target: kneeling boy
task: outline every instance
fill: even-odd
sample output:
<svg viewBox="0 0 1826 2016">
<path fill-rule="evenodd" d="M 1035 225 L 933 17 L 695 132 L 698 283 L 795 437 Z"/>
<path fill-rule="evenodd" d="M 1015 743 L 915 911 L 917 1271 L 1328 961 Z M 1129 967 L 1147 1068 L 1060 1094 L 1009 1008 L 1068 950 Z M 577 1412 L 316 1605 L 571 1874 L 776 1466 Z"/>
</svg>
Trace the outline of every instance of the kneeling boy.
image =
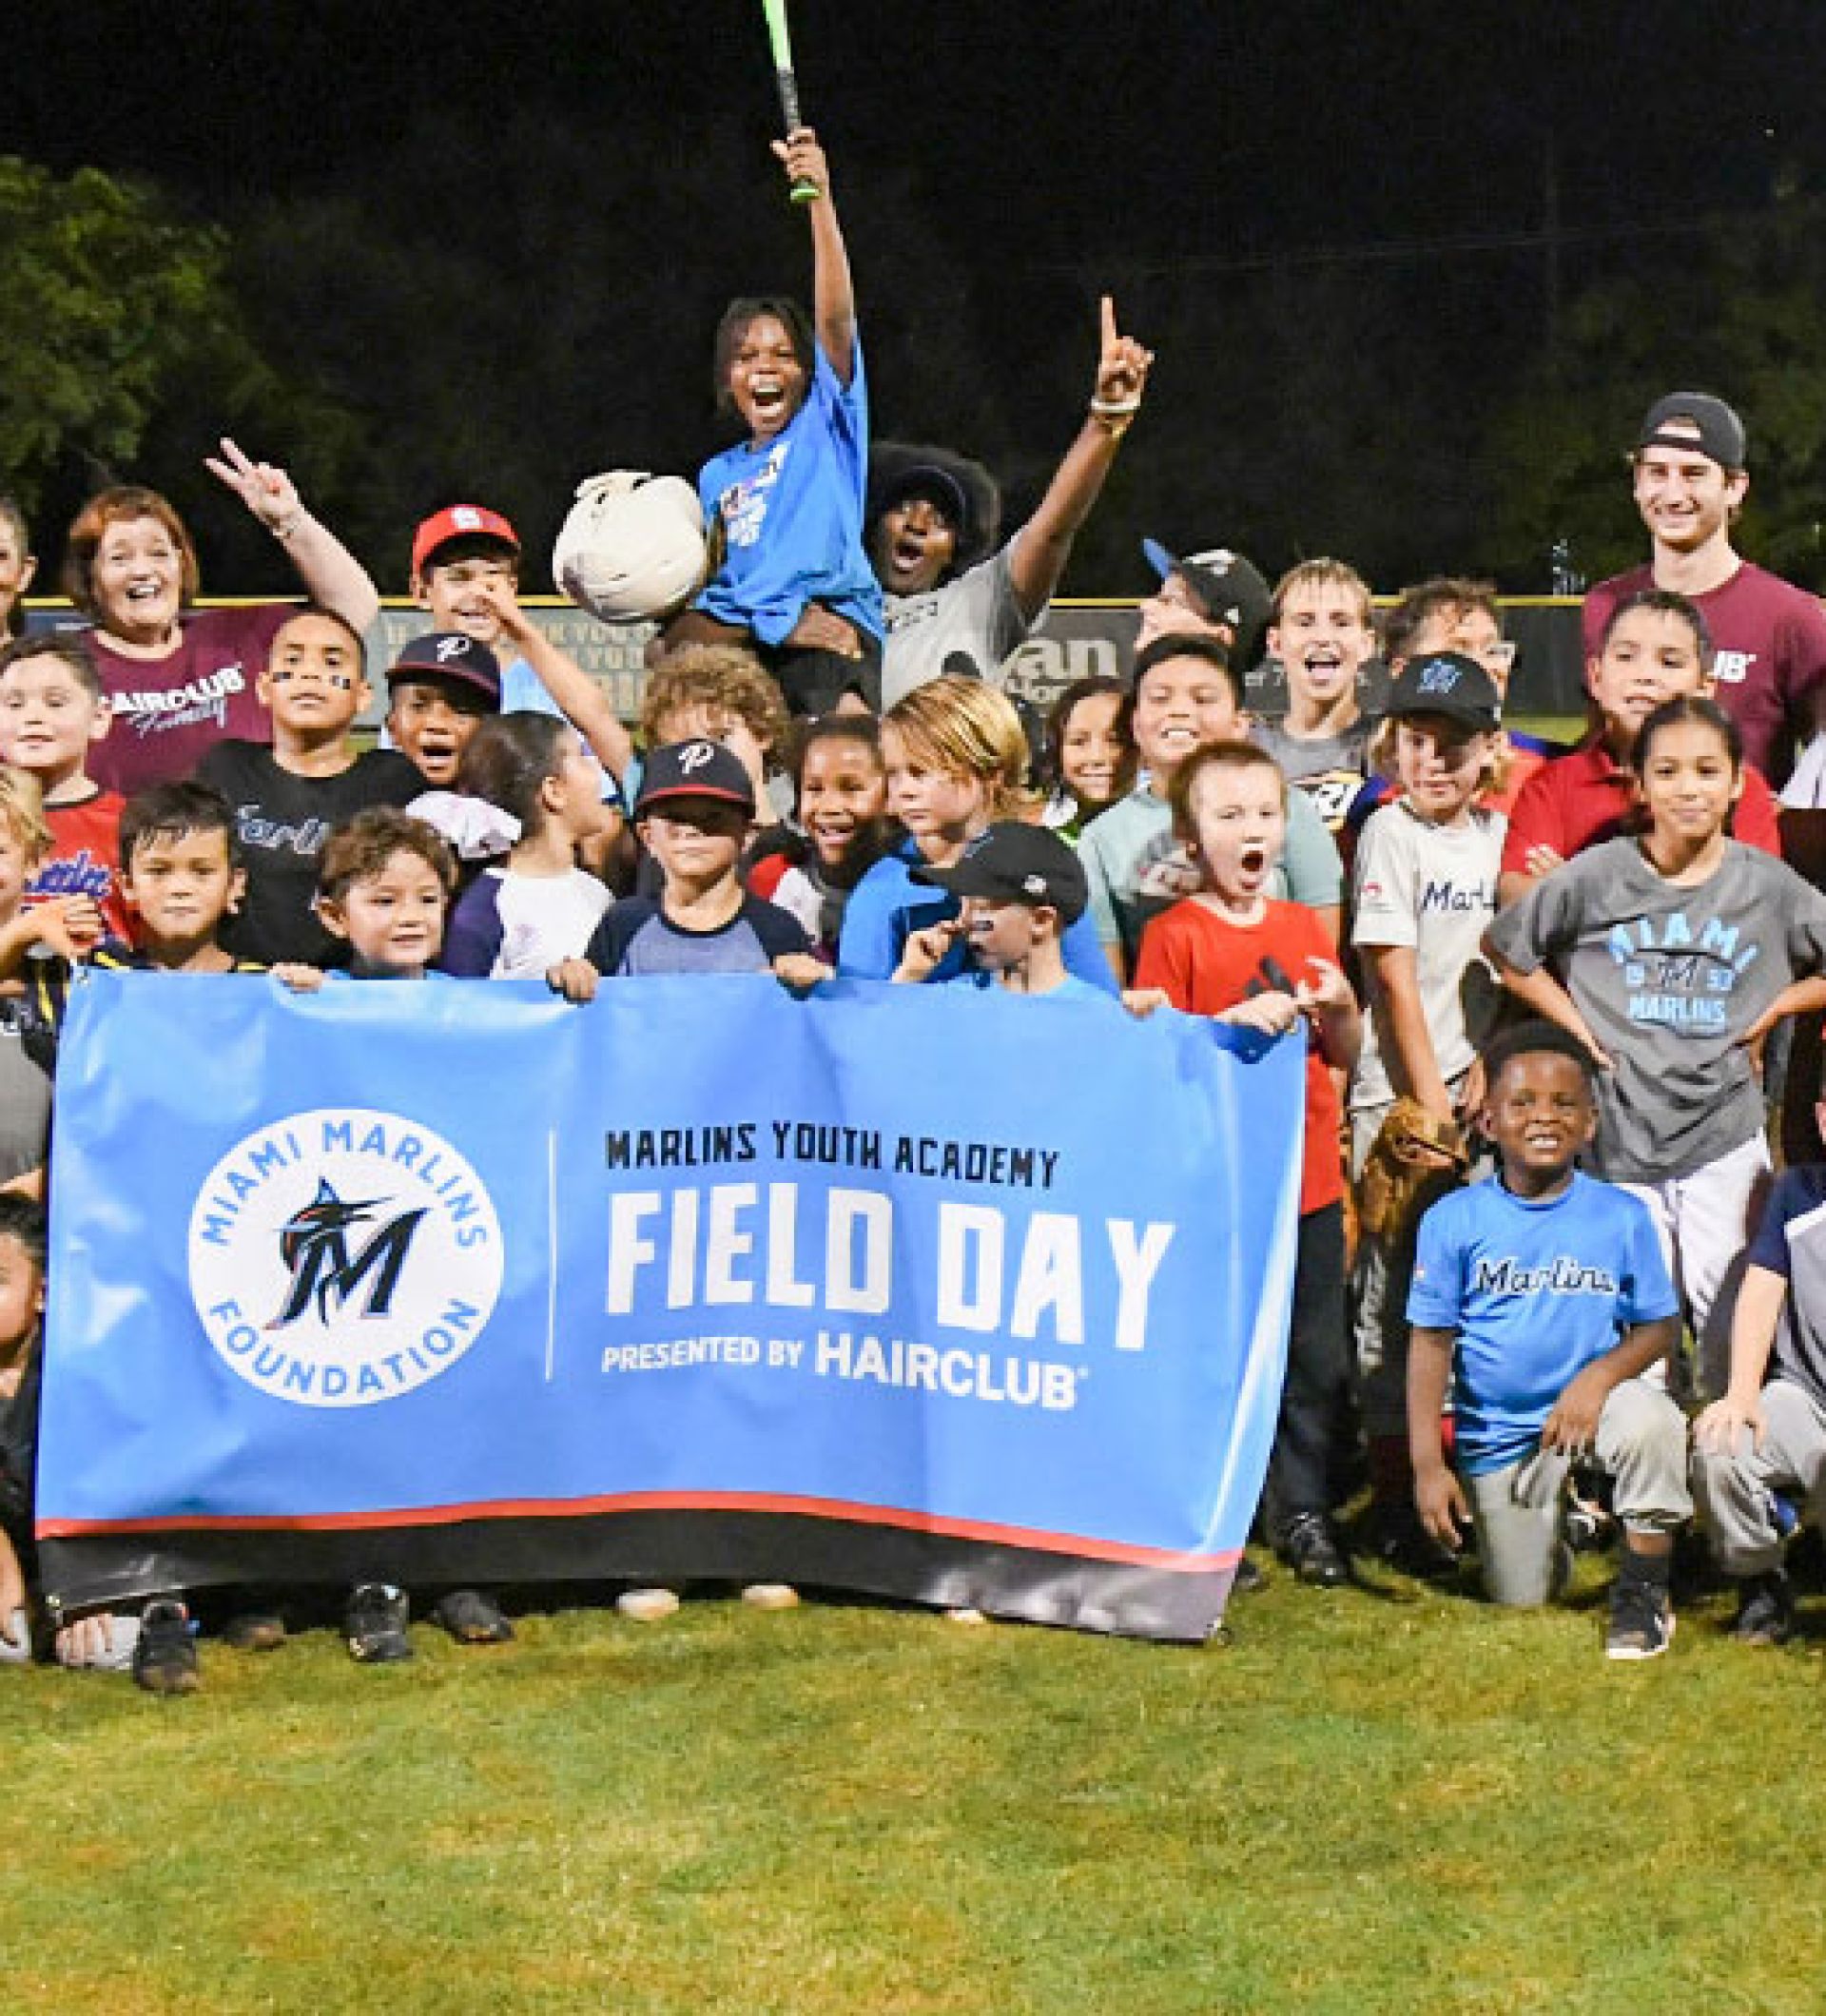
<svg viewBox="0 0 1826 2016">
<path fill-rule="evenodd" d="M 1668 1580 L 1675 1530 L 1690 1518 L 1683 1416 L 1664 1389 L 1643 1377 L 1676 1343 L 1679 1307 L 1647 1212 L 1636 1198 L 1576 1169 L 1597 1128 L 1592 1061 L 1574 1037 L 1542 1021 L 1505 1032 L 1489 1047 L 1484 1128 L 1499 1153 L 1499 1173 L 1437 1202 L 1424 1216 L 1408 1311 L 1412 1328 L 1407 1399 L 1417 1508 L 1428 1534 L 1456 1552 L 1467 1522 L 1474 1522 L 1487 1594 L 1499 1604 L 1538 1605 L 1553 1595 L 1562 1553 L 1566 1478 L 1574 1459 L 1590 1454 L 1611 1477 L 1624 1547 L 1612 1598 L 1605 1654 L 1612 1659 L 1645 1659 L 1666 1651 L 1674 1631 Z M 1456 1475 L 1446 1460 L 1441 1416 L 1449 1385 L 1454 1402 Z"/>
<path fill-rule="evenodd" d="M 1739 1583 L 1739 1605 L 1732 1635 L 1746 1643 L 1779 1644 L 1794 1632 L 1794 1598 L 1782 1564 L 1784 1539 L 1795 1523 L 1792 1501 L 1811 1508 L 1816 1523 L 1826 1522 L 1826 1164 L 1814 1162 L 1788 1168 L 1776 1182 L 1754 1240 L 1735 1308 L 1727 1390 L 1696 1422 L 1692 1475 L 1717 1563 Z M 1826 1136 L 1826 1100 L 1816 1105 L 1816 1122 Z"/>
</svg>

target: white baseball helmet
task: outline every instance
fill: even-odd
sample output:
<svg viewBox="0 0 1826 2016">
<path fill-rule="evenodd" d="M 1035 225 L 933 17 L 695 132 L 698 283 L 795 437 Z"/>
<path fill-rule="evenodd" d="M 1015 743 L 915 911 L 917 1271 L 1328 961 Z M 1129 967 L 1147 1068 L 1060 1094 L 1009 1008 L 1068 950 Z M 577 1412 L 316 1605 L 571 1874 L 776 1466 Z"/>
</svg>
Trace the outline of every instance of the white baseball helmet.
<svg viewBox="0 0 1826 2016">
<path fill-rule="evenodd" d="M 557 538 L 552 565 L 558 591 L 606 623 L 663 619 L 680 606 L 703 581 L 706 565 L 706 543 L 702 510 L 692 486 L 679 477 L 616 470 L 584 480 Z"/>
</svg>

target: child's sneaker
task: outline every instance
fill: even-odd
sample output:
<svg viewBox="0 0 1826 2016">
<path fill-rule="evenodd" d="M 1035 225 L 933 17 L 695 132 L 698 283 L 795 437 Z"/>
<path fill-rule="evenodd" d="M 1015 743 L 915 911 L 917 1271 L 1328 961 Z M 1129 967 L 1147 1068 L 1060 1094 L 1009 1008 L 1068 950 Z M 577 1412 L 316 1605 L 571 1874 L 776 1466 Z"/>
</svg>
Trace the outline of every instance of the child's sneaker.
<svg viewBox="0 0 1826 2016">
<path fill-rule="evenodd" d="M 470 1645 L 511 1642 L 515 1637 L 514 1628 L 491 1595 L 479 1590 L 467 1589 L 449 1592 L 434 1606 L 433 1618 L 457 1643 Z"/>
<path fill-rule="evenodd" d="M 26 1610 L 22 1607 L 14 1609 L 7 1622 L 8 1629 L 0 1634 L 0 1664 L 29 1664 L 34 1658 L 30 1618 Z"/>
<path fill-rule="evenodd" d="M 795 1586 L 779 1582 L 758 1582 L 745 1585 L 741 1592 L 741 1600 L 750 1607 L 766 1611 L 780 1611 L 797 1607 L 801 1600 Z"/>
<path fill-rule="evenodd" d="M 1620 1576 L 1613 1587 L 1605 1653 L 1610 1660 L 1644 1660 L 1661 1656 L 1669 1649 L 1676 1626 L 1667 1590 L 1634 1576 Z"/>
<path fill-rule="evenodd" d="M 1303 1583 L 1325 1588 L 1344 1587 L 1351 1579 L 1350 1563 L 1331 1521 L 1322 1513 L 1311 1512 L 1295 1516 L 1288 1523 L 1279 1540 L 1277 1552 Z"/>
<path fill-rule="evenodd" d="M 222 1641 L 233 1649 L 251 1652 L 266 1652 L 279 1649 L 285 1642 L 287 1632 L 284 1618 L 276 1612 L 249 1610 L 236 1613 L 227 1619 L 221 1631 Z"/>
<path fill-rule="evenodd" d="M 394 1584 L 371 1583 L 356 1586 L 348 1599 L 345 1615 L 345 1633 L 351 1656 L 359 1662 L 373 1663 L 396 1662 L 413 1657 L 413 1649 L 407 1632 L 410 1606 L 405 1593 Z"/>
<path fill-rule="evenodd" d="M 181 1601 L 166 1599 L 146 1604 L 131 1655 L 131 1673 L 135 1684 L 146 1691 L 163 1696 L 196 1692 L 200 1685 L 200 1666 L 188 1610 Z"/>
<path fill-rule="evenodd" d="M 1778 1569 L 1744 1580 L 1740 1586 L 1739 1608 L 1730 1635 L 1740 1643 L 1771 1646 L 1782 1644 L 1792 1636 L 1795 1625 L 1795 1605 L 1791 1587 L 1785 1574 Z"/>
</svg>

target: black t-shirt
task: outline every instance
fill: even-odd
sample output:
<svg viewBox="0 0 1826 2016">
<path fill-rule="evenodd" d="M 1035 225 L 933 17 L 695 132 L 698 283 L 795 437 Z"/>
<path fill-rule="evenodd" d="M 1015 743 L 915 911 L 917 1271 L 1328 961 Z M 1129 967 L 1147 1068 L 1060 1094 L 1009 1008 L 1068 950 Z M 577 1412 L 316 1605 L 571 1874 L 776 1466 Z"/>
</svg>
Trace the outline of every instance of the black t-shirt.
<svg viewBox="0 0 1826 2016">
<path fill-rule="evenodd" d="M 330 778 L 302 777 L 281 768 L 270 747 L 243 740 L 227 740 L 210 748 L 197 767 L 196 779 L 222 791 L 234 808 L 247 874 L 247 891 L 238 913 L 224 921 L 219 941 L 232 956 L 269 963 L 286 960 L 325 965 L 341 948 L 312 913 L 319 859 L 331 829 L 371 805 L 405 805 L 429 787 L 416 766 L 397 750 L 363 751 L 349 768 Z"/>
</svg>

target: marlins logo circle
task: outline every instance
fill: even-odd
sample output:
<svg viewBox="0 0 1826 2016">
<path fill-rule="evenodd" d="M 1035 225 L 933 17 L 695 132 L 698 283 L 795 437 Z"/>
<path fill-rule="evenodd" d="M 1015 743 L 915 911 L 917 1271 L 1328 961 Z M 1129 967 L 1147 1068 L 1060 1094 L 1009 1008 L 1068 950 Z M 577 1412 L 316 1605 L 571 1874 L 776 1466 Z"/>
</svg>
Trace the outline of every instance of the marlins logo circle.
<svg viewBox="0 0 1826 2016">
<path fill-rule="evenodd" d="M 191 1216 L 187 1263 L 192 1297 L 217 1353 L 242 1379 L 276 1399 L 310 1406 L 353 1408 L 393 1399 L 436 1379 L 466 1352 L 486 1327 L 502 1285 L 503 1254 L 499 1224 L 487 1190 L 473 1166 L 441 1134 L 394 1115 L 364 1109 L 319 1109 L 290 1116 L 245 1137 L 217 1162 L 197 1194 Z"/>
</svg>

